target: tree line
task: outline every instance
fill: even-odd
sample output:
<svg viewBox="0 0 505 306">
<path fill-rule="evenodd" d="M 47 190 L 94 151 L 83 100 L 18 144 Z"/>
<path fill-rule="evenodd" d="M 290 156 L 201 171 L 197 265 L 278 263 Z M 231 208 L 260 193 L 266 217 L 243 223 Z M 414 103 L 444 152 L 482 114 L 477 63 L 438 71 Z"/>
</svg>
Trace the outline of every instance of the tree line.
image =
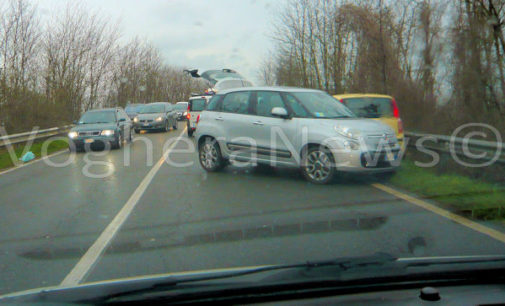
<svg viewBox="0 0 505 306">
<path fill-rule="evenodd" d="M 118 106 L 124 107 L 130 103 L 145 103 L 157 101 L 165 101 L 174 102 L 187 100 L 192 92 L 198 92 L 204 89 L 204 84 L 182 73 L 183 67 L 172 66 L 165 64 L 160 51 L 147 41 L 137 38 L 124 42 L 117 23 L 89 10 L 81 3 L 70 3 L 61 11 L 54 12 L 49 19 L 42 22 L 37 8 L 31 2 L 24 0 L 10 0 L 0 6 L 0 124 L 10 133 L 28 130 L 35 126 L 43 128 L 69 123 L 79 118 L 83 111 L 94 108 Z"/>
<path fill-rule="evenodd" d="M 274 23 L 273 41 L 276 47 L 260 66 L 260 78 L 268 85 L 289 85 L 322 89 L 332 94 L 338 93 L 365 92 L 390 94 L 396 97 L 407 129 L 437 132 L 447 132 L 464 122 L 482 122 L 492 124 L 503 132 L 505 125 L 505 52 L 504 26 L 505 0 L 294 0 L 289 0 L 280 9 Z"/>
</svg>

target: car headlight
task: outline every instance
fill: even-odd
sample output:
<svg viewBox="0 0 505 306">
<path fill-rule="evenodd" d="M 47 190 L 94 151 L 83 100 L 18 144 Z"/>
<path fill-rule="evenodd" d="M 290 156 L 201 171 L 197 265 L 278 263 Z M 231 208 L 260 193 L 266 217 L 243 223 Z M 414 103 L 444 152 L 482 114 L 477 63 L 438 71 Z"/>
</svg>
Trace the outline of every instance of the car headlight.
<svg viewBox="0 0 505 306">
<path fill-rule="evenodd" d="M 360 139 L 361 133 L 359 130 L 353 129 L 346 127 L 335 126 L 334 128 L 336 132 L 343 136 L 351 139 L 358 140 Z"/>
<path fill-rule="evenodd" d="M 156 122 L 160 122 L 163 121 L 163 117 L 159 116 L 161 117 L 157 117 L 155 120 Z"/>
<path fill-rule="evenodd" d="M 111 136 L 115 134 L 115 131 L 113 130 L 102 130 L 101 135 L 104 136 Z"/>
<path fill-rule="evenodd" d="M 134 117 L 133 120 L 134 123 L 137 123 L 139 121 L 138 117 Z"/>
<path fill-rule="evenodd" d="M 78 136 L 78 132 L 72 131 L 68 133 L 68 137 L 72 139 L 77 137 Z"/>
</svg>

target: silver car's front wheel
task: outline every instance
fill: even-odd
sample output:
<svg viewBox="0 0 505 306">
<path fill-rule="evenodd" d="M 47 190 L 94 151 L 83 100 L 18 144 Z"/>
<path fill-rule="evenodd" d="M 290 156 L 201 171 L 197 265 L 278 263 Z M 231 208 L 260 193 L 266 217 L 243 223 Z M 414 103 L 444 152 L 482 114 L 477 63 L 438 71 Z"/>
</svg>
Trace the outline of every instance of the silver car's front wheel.
<svg viewBox="0 0 505 306">
<path fill-rule="evenodd" d="M 321 147 L 314 147 L 310 148 L 303 153 L 302 160 L 302 171 L 305 178 L 309 181 L 318 184 L 326 184 L 332 180 L 336 171 L 335 169 L 333 156 L 331 152 L 325 148 Z"/>
<path fill-rule="evenodd" d="M 219 170 L 224 167 L 224 163 L 219 146 L 215 140 L 210 138 L 206 138 L 203 143 L 199 147 L 199 160 L 202 167 L 207 171 L 215 171 Z"/>
</svg>

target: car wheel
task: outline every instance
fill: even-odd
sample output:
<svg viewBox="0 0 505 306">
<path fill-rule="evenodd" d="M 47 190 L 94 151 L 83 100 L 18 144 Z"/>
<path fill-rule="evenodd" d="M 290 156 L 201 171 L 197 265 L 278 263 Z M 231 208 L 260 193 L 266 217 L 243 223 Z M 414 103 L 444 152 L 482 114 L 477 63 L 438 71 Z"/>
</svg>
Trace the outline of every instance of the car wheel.
<svg viewBox="0 0 505 306">
<path fill-rule="evenodd" d="M 134 129 L 134 131 L 136 134 L 140 133 L 140 130 L 138 129 Z"/>
<path fill-rule="evenodd" d="M 123 137 L 121 133 L 119 133 L 117 140 L 115 142 L 112 147 L 114 148 L 112 149 L 120 149 L 122 147 L 123 141 Z"/>
<path fill-rule="evenodd" d="M 72 153 L 77 152 L 81 152 L 83 151 L 83 147 L 79 146 L 75 146 L 69 145 L 69 151 Z"/>
<path fill-rule="evenodd" d="M 223 168 L 226 164 L 221 154 L 219 145 L 216 140 L 208 137 L 199 145 L 199 160 L 202 167 L 207 171 L 212 172 L 217 171 Z"/>
<path fill-rule="evenodd" d="M 321 146 L 315 146 L 309 148 L 302 153 L 302 163 L 301 168 L 303 176 L 311 183 L 320 184 L 326 184 L 330 182 L 334 177 L 336 172 L 335 164 L 333 155 L 330 150 Z"/>
</svg>

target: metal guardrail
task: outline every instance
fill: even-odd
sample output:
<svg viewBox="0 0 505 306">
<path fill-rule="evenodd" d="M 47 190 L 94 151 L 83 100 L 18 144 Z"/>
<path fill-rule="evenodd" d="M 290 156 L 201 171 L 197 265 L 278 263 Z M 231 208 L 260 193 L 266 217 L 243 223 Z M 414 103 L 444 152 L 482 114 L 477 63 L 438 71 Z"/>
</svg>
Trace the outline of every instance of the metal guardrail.
<svg viewBox="0 0 505 306">
<path fill-rule="evenodd" d="M 10 144 L 13 145 L 27 142 L 28 140 L 32 139 L 36 141 L 44 140 L 54 136 L 58 136 L 66 134 L 70 129 L 74 125 L 68 125 L 60 127 L 55 127 L 47 129 L 33 131 L 3 136 L 0 137 L 0 148 L 6 146 Z"/>
<path fill-rule="evenodd" d="M 446 154 L 450 154 L 455 155 L 460 158 L 469 158 L 475 161 L 494 161 L 497 163 L 505 164 L 505 143 L 501 142 L 495 142 L 473 139 L 462 138 L 444 135 L 428 134 L 410 132 L 406 132 L 405 135 L 408 139 L 407 147 L 418 149 L 419 144 L 417 140 L 424 139 L 422 146 L 423 148 Z M 477 158 L 475 157 L 481 155 Z"/>
</svg>

